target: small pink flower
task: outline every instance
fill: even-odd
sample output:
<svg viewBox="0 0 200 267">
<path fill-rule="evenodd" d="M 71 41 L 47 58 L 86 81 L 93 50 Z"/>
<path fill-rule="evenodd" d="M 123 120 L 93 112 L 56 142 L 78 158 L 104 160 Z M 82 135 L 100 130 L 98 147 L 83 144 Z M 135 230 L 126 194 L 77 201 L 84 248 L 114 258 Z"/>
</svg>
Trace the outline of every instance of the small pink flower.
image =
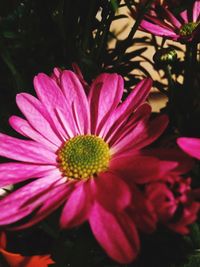
<svg viewBox="0 0 200 267">
<path fill-rule="evenodd" d="M 200 22 L 200 0 L 196 0 L 192 6 L 186 10 L 175 16 L 168 8 L 161 5 L 156 5 L 149 13 L 145 15 L 145 19 L 143 19 L 140 25 L 141 29 L 145 31 L 149 32 L 155 35 L 165 37 L 177 41 L 184 42 L 182 43 L 194 41 L 199 42 Z"/>
<path fill-rule="evenodd" d="M 178 138 L 177 142 L 180 148 L 185 152 L 191 156 L 195 158 L 200 159 L 200 139 L 198 138 L 194 138 L 180 137 L 182 138 Z"/>
<path fill-rule="evenodd" d="M 14 223 L 19 221 L 30 214 L 33 214 L 29 221 L 15 228 L 21 228 L 30 226 L 42 220 L 64 203 L 60 221 L 61 228 L 70 228 L 88 221 L 94 236 L 110 257 L 121 263 L 131 262 L 138 254 L 140 245 L 136 223 L 126 210 L 131 204 L 131 209 L 137 209 L 138 203 L 134 206 L 133 199 L 145 202 L 133 183 L 146 183 L 163 175 L 174 167 L 174 163 L 163 162 L 150 156 L 144 156 L 140 154 L 140 150 L 147 146 L 159 137 L 167 126 L 168 120 L 164 114 L 150 121 L 151 107 L 145 102 L 152 84 L 151 79 L 146 79 L 140 82 L 124 102 L 120 103 L 124 88 L 122 77 L 116 74 L 101 74 L 93 82 L 87 95 L 77 75 L 71 71 L 55 69 L 53 77 L 42 74 L 37 75 L 34 80 L 35 89 L 38 98 L 26 93 L 18 94 L 16 100 L 18 106 L 25 118 L 13 116 L 9 120 L 10 124 L 18 133 L 31 140 L 23 140 L 0 133 L 0 155 L 15 161 L 12 162 L 0 164 L 0 186 L 28 181 L 30 182 L 8 195 L 0 201 L 0 225 L 12 227 Z M 144 214 L 143 218 L 148 228 L 148 215 Z M 150 217 L 150 229 L 154 221 Z M 143 207 L 144 212 L 149 208 Z"/>
<path fill-rule="evenodd" d="M 147 195 L 149 200 L 152 204 L 159 221 L 168 226 L 172 230 L 181 234 L 186 234 L 189 232 L 188 225 L 192 224 L 197 219 L 197 215 L 200 207 L 198 202 L 194 199 L 190 185 L 192 180 L 188 178 L 186 179 L 179 176 L 172 176 L 166 181 L 158 181 L 147 185 L 146 190 Z"/>
<path fill-rule="evenodd" d="M 182 234 L 186 234 L 189 232 L 188 225 L 192 224 L 197 218 L 197 215 L 199 211 L 200 205 L 199 200 L 198 202 L 196 196 L 200 190 L 191 190 L 191 178 L 182 178 L 181 175 L 189 171 L 193 167 L 193 162 L 185 155 L 178 150 L 170 149 L 164 151 L 158 149 L 156 153 L 154 152 L 155 156 L 159 157 L 159 158 L 168 160 L 171 159 L 172 161 L 177 157 L 180 162 L 174 169 L 169 171 L 167 175 L 163 176 L 160 180 L 150 182 L 145 188 L 148 201 L 152 204 L 153 214 L 157 217 L 157 221 L 162 223 L 174 231 Z"/>
</svg>

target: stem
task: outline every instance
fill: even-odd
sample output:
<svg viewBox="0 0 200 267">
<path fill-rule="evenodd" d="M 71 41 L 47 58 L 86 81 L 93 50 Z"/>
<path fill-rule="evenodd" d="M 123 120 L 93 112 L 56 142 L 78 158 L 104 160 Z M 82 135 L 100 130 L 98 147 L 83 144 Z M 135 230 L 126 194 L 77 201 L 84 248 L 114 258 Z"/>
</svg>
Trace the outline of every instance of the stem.
<svg viewBox="0 0 200 267">
<path fill-rule="evenodd" d="M 184 83 L 184 87 L 188 92 L 188 87 L 191 87 L 191 82 L 193 79 L 194 67 L 196 66 L 197 58 L 197 44 L 189 43 L 187 44 L 186 45 L 185 63 L 185 76 Z"/>
<path fill-rule="evenodd" d="M 197 44 L 189 43 L 187 44 L 186 45 L 185 64 L 185 74 L 183 87 L 184 99 L 184 104 L 188 106 L 189 110 L 188 108 L 189 113 L 192 109 L 193 104 L 193 100 L 195 96 L 194 87 L 194 82 L 193 84 L 194 79 L 195 71 L 197 60 Z"/>
<path fill-rule="evenodd" d="M 96 62 L 98 62 L 101 56 L 102 53 L 103 55 L 103 48 L 104 50 L 107 44 L 108 37 L 110 26 L 112 22 L 116 12 L 117 11 L 113 9 L 113 6 L 108 3 L 107 7 L 104 7 L 104 10 L 102 10 L 102 18 L 100 27 L 99 27 L 95 37 L 95 45 L 93 51 L 94 58 L 96 59 Z M 121 0 L 119 0 L 118 2 L 120 5 Z"/>
<path fill-rule="evenodd" d="M 132 43 L 133 38 L 141 22 L 144 17 L 144 16 L 148 11 L 150 8 L 152 4 L 155 0 L 148 0 L 146 4 L 145 4 L 143 8 L 141 8 L 140 12 L 139 12 L 136 20 L 132 27 L 130 32 L 129 33 L 128 37 L 121 43 L 119 48 L 118 49 L 118 54 L 119 56 L 117 62 L 116 60 L 116 65 L 118 65 L 123 57 L 126 51 Z"/>
<path fill-rule="evenodd" d="M 89 6 L 88 4 L 89 9 L 86 20 L 87 20 L 86 23 L 84 34 L 83 47 L 84 51 L 86 51 L 89 47 L 89 45 L 88 45 L 91 32 L 91 19 L 93 16 L 94 12 L 96 8 L 96 2 L 92 0 L 91 0 Z"/>
<path fill-rule="evenodd" d="M 168 63 L 167 66 L 165 68 L 165 72 L 168 82 L 168 98 L 169 100 L 168 105 L 169 111 L 169 115 L 171 119 L 171 121 L 174 121 L 175 113 L 176 104 L 174 92 L 175 88 L 175 84 L 173 78 L 172 79 L 171 67 Z"/>
<path fill-rule="evenodd" d="M 168 64 L 165 69 L 166 75 L 168 80 L 169 88 L 169 95 L 170 97 L 172 93 L 173 95 L 174 83 L 172 76 L 171 70 L 171 66 Z"/>
<path fill-rule="evenodd" d="M 182 120 L 184 124 L 182 128 L 184 133 L 188 134 L 190 130 L 188 127 L 190 121 L 194 112 L 194 101 L 196 97 L 195 86 L 194 88 L 195 71 L 197 63 L 197 44 L 193 43 L 188 43 L 187 45 L 186 43 L 185 63 L 185 69 L 183 86 L 181 103 L 182 115 Z"/>
</svg>

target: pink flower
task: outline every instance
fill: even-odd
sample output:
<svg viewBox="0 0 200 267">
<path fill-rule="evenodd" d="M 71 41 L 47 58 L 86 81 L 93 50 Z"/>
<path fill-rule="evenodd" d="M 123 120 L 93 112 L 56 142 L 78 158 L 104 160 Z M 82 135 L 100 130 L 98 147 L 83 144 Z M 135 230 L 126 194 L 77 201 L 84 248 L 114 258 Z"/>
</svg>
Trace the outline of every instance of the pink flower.
<svg viewBox="0 0 200 267">
<path fill-rule="evenodd" d="M 170 171 L 166 176 L 159 180 L 150 182 L 145 188 L 148 201 L 152 204 L 153 214 L 157 217 L 157 221 L 162 223 L 174 231 L 182 234 L 186 234 L 189 232 L 188 225 L 192 224 L 197 219 L 197 215 L 199 211 L 200 205 L 196 200 L 196 196 L 199 190 L 191 190 L 191 178 L 183 178 L 180 176 L 190 170 L 193 165 L 193 162 L 179 151 L 170 149 L 165 151 L 159 150 L 157 152 L 158 157 L 168 159 L 174 160 L 175 157 L 179 158 L 181 164 L 177 165 L 177 167 Z"/>
<path fill-rule="evenodd" d="M 200 139 L 198 138 L 194 138 L 180 137 L 182 138 L 178 138 L 177 142 L 180 148 L 185 152 L 191 156 L 195 158 L 200 159 Z"/>
<path fill-rule="evenodd" d="M 143 19 L 140 25 L 141 29 L 151 33 L 155 35 L 165 37 L 177 41 L 184 42 L 199 41 L 200 23 L 200 0 L 196 0 L 192 6 L 186 10 L 175 16 L 170 10 L 165 7 L 161 5 L 157 5 L 149 14 L 146 14 L 145 19 Z"/>
<path fill-rule="evenodd" d="M 147 195 L 149 200 L 152 204 L 154 208 L 154 212 L 155 212 L 159 221 L 168 226 L 172 230 L 181 234 L 186 234 L 189 232 L 188 225 L 192 224 L 197 219 L 197 215 L 200 207 L 198 202 L 194 199 L 190 185 L 191 185 L 191 179 L 189 178 L 185 179 L 179 176 L 172 175 L 165 181 L 158 181 L 147 185 L 146 190 Z"/>
<path fill-rule="evenodd" d="M 151 107 L 145 101 L 152 84 L 151 79 L 146 79 L 140 82 L 123 103 L 119 103 L 124 90 L 122 77 L 116 74 L 102 74 L 94 80 L 87 96 L 81 82 L 73 72 L 55 69 L 53 78 L 43 74 L 37 75 L 34 80 L 35 90 L 38 98 L 26 93 L 18 94 L 16 100 L 18 106 L 25 117 L 12 116 L 9 121 L 11 126 L 19 133 L 30 140 L 23 140 L 0 133 L 0 155 L 16 161 L 0 164 L 0 186 L 31 180 L 27 184 L 8 195 L 0 201 L 0 225 L 11 225 L 32 213 L 31 219 L 17 228 L 28 227 L 42 220 L 64 203 L 60 221 L 61 228 L 70 228 L 88 221 L 92 231 L 97 240 L 109 256 L 119 262 L 124 263 L 130 262 L 137 256 L 140 245 L 136 224 L 133 218 L 126 212 L 126 208 L 131 205 L 133 210 L 134 206 L 132 195 L 136 192 L 135 196 L 142 200 L 142 196 L 133 185 L 133 183 L 146 183 L 163 175 L 174 167 L 174 163 L 163 162 L 150 156 L 142 156 L 139 151 L 158 138 L 167 126 L 168 120 L 165 115 L 150 120 Z M 144 220 L 148 226 L 145 219 L 149 215 L 143 214 Z M 138 202 L 135 207 L 137 210 Z"/>
</svg>

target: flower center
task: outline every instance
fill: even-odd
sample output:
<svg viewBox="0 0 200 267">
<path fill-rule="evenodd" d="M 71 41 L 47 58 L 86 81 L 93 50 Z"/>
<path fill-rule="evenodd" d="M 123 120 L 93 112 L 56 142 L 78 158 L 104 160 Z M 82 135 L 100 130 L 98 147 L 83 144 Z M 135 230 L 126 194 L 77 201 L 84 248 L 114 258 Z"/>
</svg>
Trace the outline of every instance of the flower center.
<svg viewBox="0 0 200 267">
<path fill-rule="evenodd" d="M 193 32 L 197 27 L 199 23 L 200 22 L 191 22 L 184 24 L 180 29 L 179 33 L 180 33 L 181 36 L 187 36 L 192 34 Z"/>
<path fill-rule="evenodd" d="M 70 178 L 81 179 L 88 178 L 101 172 L 107 170 L 109 164 L 110 158 L 110 153 L 108 144 L 104 140 L 97 136 L 93 135 L 81 135 L 74 137 L 69 140 L 62 146 L 58 152 L 58 160 L 60 168 L 64 175 Z"/>
</svg>

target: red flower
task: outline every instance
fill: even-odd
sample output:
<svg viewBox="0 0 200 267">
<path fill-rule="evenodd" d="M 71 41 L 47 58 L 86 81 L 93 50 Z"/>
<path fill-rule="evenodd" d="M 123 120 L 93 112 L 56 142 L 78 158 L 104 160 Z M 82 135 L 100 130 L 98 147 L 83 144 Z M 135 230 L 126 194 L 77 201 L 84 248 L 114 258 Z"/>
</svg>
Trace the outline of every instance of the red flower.
<svg viewBox="0 0 200 267">
<path fill-rule="evenodd" d="M 191 189 L 191 178 L 182 178 L 181 175 L 186 174 L 190 170 L 191 170 L 194 164 L 194 161 L 179 149 L 169 149 L 156 149 L 143 153 L 154 155 L 154 157 L 165 162 L 176 162 L 173 171 L 169 169 L 168 173 L 166 173 L 154 180 L 152 179 L 144 188 L 146 196 L 146 201 L 148 204 L 148 210 L 151 211 L 151 218 L 154 218 L 154 221 L 160 222 L 168 227 L 174 231 L 179 233 L 184 234 L 188 233 L 188 225 L 192 223 L 197 219 L 197 215 L 200 207 L 198 196 L 199 196 L 199 189 L 194 189 L 196 190 Z"/>
<path fill-rule="evenodd" d="M 152 203 L 155 212 L 159 221 L 166 225 L 171 229 L 181 234 L 186 234 L 189 232 L 188 225 L 194 222 L 197 218 L 197 214 L 199 210 L 199 203 L 194 200 L 193 193 L 191 189 L 191 179 L 189 178 L 185 179 L 179 176 L 172 175 L 165 181 L 160 181 L 149 184 L 146 188 L 146 193 L 150 202 Z"/>
<path fill-rule="evenodd" d="M 0 252 L 3 256 L 10 267 L 47 267 L 50 265 L 48 264 L 52 264 L 55 262 L 51 259 L 50 255 L 40 255 L 28 256 L 24 256 L 20 254 L 13 253 L 6 250 L 6 236 L 4 232 L 1 232 L 0 237 Z"/>
</svg>

